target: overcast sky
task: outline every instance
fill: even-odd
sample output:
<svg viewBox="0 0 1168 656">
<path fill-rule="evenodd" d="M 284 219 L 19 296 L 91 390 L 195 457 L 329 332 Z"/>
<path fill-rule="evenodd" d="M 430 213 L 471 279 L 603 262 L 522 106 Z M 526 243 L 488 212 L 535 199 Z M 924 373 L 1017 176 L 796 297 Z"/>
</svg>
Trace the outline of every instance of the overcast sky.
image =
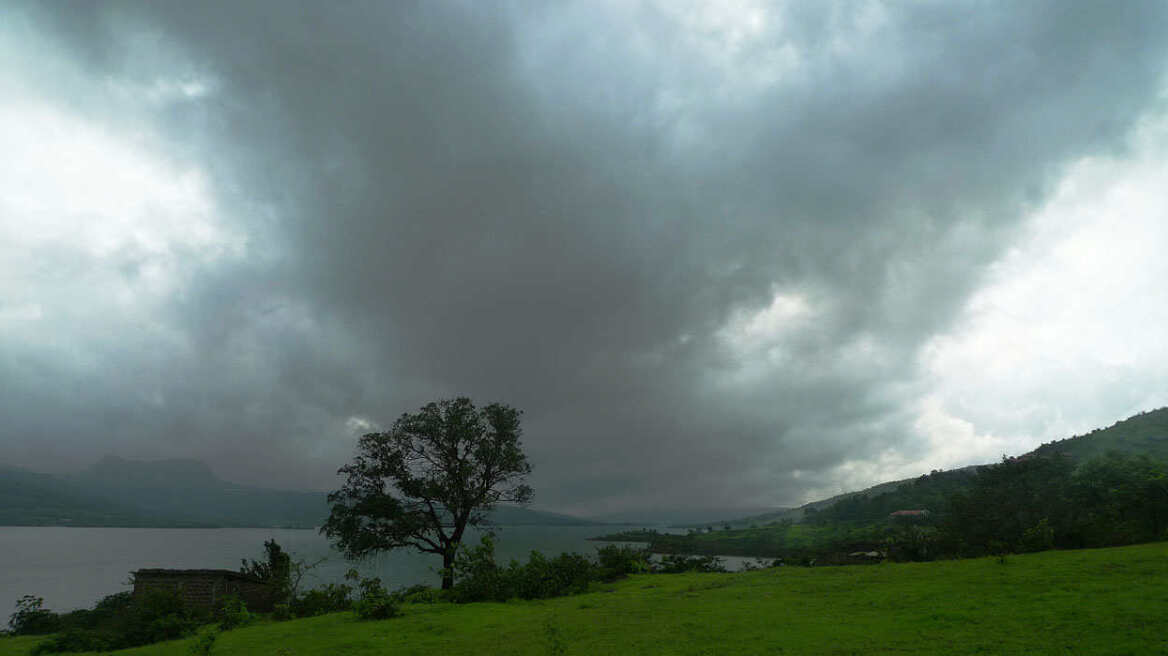
<svg viewBox="0 0 1168 656">
<path fill-rule="evenodd" d="M 1029 2 L 450 2 L 273 2 L 0 2 L 0 462 L 43 471 L 75 471 L 107 453 L 139 458 L 195 457 L 229 480 L 279 487 L 329 489 L 360 436 L 431 400 L 461 395 L 522 408 L 537 507 L 589 513 L 663 506 L 786 506 L 894 478 L 1000 458 L 1168 403 L 1168 2 Z"/>
</svg>

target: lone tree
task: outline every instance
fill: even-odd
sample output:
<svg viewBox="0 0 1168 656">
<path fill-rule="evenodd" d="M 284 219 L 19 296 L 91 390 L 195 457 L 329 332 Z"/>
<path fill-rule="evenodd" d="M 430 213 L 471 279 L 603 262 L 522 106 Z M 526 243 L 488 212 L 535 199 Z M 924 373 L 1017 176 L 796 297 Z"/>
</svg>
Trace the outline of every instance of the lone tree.
<svg viewBox="0 0 1168 656">
<path fill-rule="evenodd" d="M 331 513 L 321 530 L 349 558 L 355 559 L 406 546 L 443 556 L 442 589 L 452 588 L 454 558 L 467 527 L 487 524 L 487 513 L 499 502 L 528 504 L 533 492 L 523 479 L 532 470 L 520 445 L 520 411 L 497 402 L 478 409 L 467 397 L 429 403 L 414 414 L 402 414 L 388 432 L 368 433 L 359 440 L 357 456 L 337 473 L 348 475 L 344 486 L 328 495 Z"/>
</svg>

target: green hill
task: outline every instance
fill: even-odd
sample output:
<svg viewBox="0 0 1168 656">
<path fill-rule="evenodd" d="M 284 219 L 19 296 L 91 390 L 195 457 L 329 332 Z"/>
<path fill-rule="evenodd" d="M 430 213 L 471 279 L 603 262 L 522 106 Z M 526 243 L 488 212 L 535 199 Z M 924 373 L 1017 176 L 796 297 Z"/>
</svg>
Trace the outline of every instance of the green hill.
<svg viewBox="0 0 1168 656">
<path fill-rule="evenodd" d="M 1039 455 L 1068 454 L 1080 461 L 1112 451 L 1135 455 L 1146 455 L 1158 460 L 1168 461 L 1168 407 L 1141 413 L 1117 422 L 1110 427 L 1094 430 L 1086 434 L 1044 444 L 1032 453 Z"/>
<path fill-rule="evenodd" d="M 933 472 L 919 477 L 881 483 L 863 490 L 841 494 L 791 509 L 711 523 L 717 527 L 728 524 L 737 529 L 752 525 L 763 525 L 787 520 L 798 522 L 839 505 L 835 515 L 848 515 L 843 506 L 866 506 L 874 515 L 870 517 L 849 516 L 848 519 L 875 519 L 897 509 L 928 508 L 936 510 L 936 499 L 969 481 L 981 464 L 953 470 Z M 1168 462 L 1168 407 L 1140 413 L 1115 423 L 1111 427 L 1095 429 L 1086 434 L 1044 444 L 1028 454 L 1044 456 L 1067 454 L 1079 462 L 1114 451 L 1134 455 L 1146 455 L 1154 459 Z"/>
<path fill-rule="evenodd" d="M 214 644 L 214 656 L 291 655 L 300 656 L 396 654 L 407 655 L 688 654 L 1163 654 L 1168 646 L 1168 544 L 1160 543 L 1121 548 L 1048 552 L 1010 557 L 1003 565 L 995 558 L 903 564 L 822 568 L 778 568 L 735 574 L 641 575 L 576 596 L 529 602 L 404 605 L 404 617 L 361 623 L 349 612 L 279 623 L 265 623 L 223 633 Z M 191 641 L 185 640 L 118 652 L 127 656 L 187 656 Z M 0 638 L 0 656 L 25 656 L 37 638 Z"/>
<path fill-rule="evenodd" d="M 690 535 L 664 535 L 641 531 L 627 531 L 606 537 L 610 539 L 646 541 L 656 552 L 773 557 L 824 562 L 847 562 L 846 554 L 883 549 L 890 514 L 899 510 L 928 510 L 934 522 L 947 514 L 953 496 L 969 491 L 980 478 L 983 465 L 946 471 L 938 470 L 916 478 L 884 483 L 860 491 L 839 495 L 791 510 L 714 523 L 712 532 L 697 531 Z M 1110 452 L 1140 456 L 1168 462 L 1168 407 L 1139 414 L 1088 434 L 1048 443 L 1017 459 L 1054 457 L 1074 466 Z"/>
</svg>

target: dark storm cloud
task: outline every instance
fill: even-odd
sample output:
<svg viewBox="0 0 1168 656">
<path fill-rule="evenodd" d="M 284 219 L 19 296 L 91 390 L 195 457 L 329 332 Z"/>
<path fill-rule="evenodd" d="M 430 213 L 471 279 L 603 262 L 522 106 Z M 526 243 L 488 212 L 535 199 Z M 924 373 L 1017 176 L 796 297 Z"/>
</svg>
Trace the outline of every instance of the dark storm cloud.
<svg viewBox="0 0 1168 656">
<path fill-rule="evenodd" d="M 615 509 L 629 505 L 792 503 L 810 486 L 829 486 L 840 463 L 922 448 L 911 432 L 916 348 L 950 321 L 990 262 L 1072 159 L 1115 149 L 1162 88 L 1166 23 L 1162 3 L 868 5 L 810 3 L 772 12 L 745 35 L 700 24 L 702 13 L 599 5 L 385 3 L 333 5 L 258 3 L 34 6 L 26 14 L 92 78 L 147 78 L 155 72 L 139 55 L 154 51 L 215 82 L 214 94 L 149 116 L 175 148 L 207 169 L 224 215 L 248 238 L 246 259 L 198 271 L 184 294 L 157 308 L 157 319 L 182 335 L 180 352 L 118 330 L 94 348 L 120 367 L 91 375 L 102 384 L 67 390 L 51 376 L 9 380 L 6 414 L 36 445 L 17 439 L 6 449 L 28 460 L 84 438 L 83 451 L 205 456 L 232 479 L 255 475 L 271 484 L 328 486 L 331 471 L 351 453 L 355 416 L 382 424 L 432 398 L 460 394 L 524 408 L 539 503 L 559 507 Z M 749 329 L 753 315 L 773 309 L 773 331 Z M 145 387 L 159 392 L 160 404 L 133 403 Z M 25 367 L 51 372 L 51 361 Z"/>
</svg>

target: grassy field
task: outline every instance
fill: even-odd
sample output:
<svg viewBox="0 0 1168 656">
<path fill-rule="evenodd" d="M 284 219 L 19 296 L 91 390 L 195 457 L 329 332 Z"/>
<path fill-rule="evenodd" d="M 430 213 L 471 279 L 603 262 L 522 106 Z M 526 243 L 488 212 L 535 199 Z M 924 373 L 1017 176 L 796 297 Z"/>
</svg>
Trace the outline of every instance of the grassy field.
<svg viewBox="0 0 1168 656">
<path fill-rule="evenodd" d="M 820 568 L 780 568 L 733 574 L 642 575 L 585 595 L 527 603 L 405 606 L 405 617 L 375 622 L 359 622 L 348 613 L 280 623 L 265 623 L 221 634 L 213 653 L 224 655 L 301 656 L 335 654 L 590 654 L 1168 654 L 1168 542 L 1130 547 L 1010 556 L 1003 565 L 996 558 L 928 563 Z M 117 653 L 145 656 L 187 655 L 190 641 L 177 641 Z M 0 638 L 0 656 L 25 655 L 37 639 Z"/>
</svg>

